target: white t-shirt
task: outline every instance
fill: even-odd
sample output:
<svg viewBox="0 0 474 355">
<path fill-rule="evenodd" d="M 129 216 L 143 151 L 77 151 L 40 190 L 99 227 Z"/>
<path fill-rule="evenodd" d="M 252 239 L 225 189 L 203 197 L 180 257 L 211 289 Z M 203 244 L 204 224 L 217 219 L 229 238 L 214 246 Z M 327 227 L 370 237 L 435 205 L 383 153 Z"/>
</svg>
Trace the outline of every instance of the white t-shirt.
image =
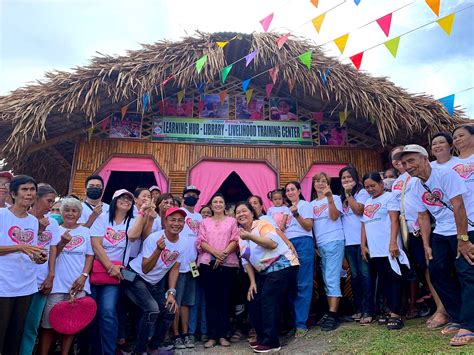
<svg viewBox="0 0 474 355">
<path fill-rule="evenodd" d="M 49 221 L 49 225 L 47 227 L 44 232 L 38 235 L 38 246 L 45 248 L 49 255 L 50 247 L 58 244 L 60 240 L 59 228 L 59 224 L 52 218 L 48 217 Z M 41 264 L 36 264 L 37 279 L 38 287 L 40 287 L 45 280 L 49 272 L 49 259 L 47 263 Z"/>
<path fill-rule="evenodd" d="M 70 230 L 60 226 L 59 231 L 60 235 L 61 235 L 68 231 L 72 238 L 70 242 L 66 245 L 58 256 L 56 262 L 55 276 L 53 286 L 52 293 L 68 293 L 76 279 L 82 274 L 84 267 L 87 255 L 94 255 L 91 243 L 90 229 L 80 226 Z M 84 291 L 90 294 L 90 288 L 89 277 L 87 279 L 84 286 Z"/>
<path fill-rule="evenodd" d="M 186 221 L 185 225 L 180 235 L 180 240 L 182 239 L 187 245 L 183 259 L 181 263 L 179 272 L 181 273 L 190 272 L 190 263 L 197 261 L 197 255 L 196 240 L 198 235 L 200 223 L 202 222 L 202 216 L 197 212 L 192 213 L 184 208 L 182 208 L 187 214 L 185 221 Z"/>
<path fill-rule="evenodd" d="M 304 229 L 292 214 L 288 216 L 285 232 L 285 234 L 289 240 L 296 237 L 308 236 L 312 237 L 312 230 L 308 231 Z M 312 208 L 309 202 L 302 200 L 300 200 L 297 205 L 298 211 L 302 218 L 313 218 Z"/>
<path fill-rule="evenodd" d="M 130 243 L 128 243 L 127 252 L 124 259 L 125 248 L 127 244 L 126 237 L 126 225 L 125 220 L 120 224 L 116 225 L 115 221 L 112 225 L 109 221 L 109 212 L 105 213 L 102 213 L 95 221 L 90 230 L 91 237 L 103 237 L 103 247 L 110 261 L 118 261 L 122 262 L 124 260 L 124 265 L 127 265 L 130 254 Z M 135 217 L 130 220 L 128 231 L 130 230 L 135 222 Z"/>
<path fill-rule="evenodd" d="M 181 263 L 186 252 L 187 243 L 180 237 L 176 243 L 171 242 L 165 237 L 165 249 L 161 252 L 157 262 L 151 271 L 146 274 L 142 271 L 142 262 L 144 257 L 148 259 L 157 248 L 157 241 L 165 234 L 164 230 L 150 234 L 145 240 L 143 244 L 143 250 L 135 259 L 130 262 L 130 267 L 146 281 L 152 284 L 157 284 L 173 266 L 176 262 Z"/>
<path fill-rule="evenodd" d="M 0 255 L 0 297 L 14 297 L 30 295 L 38 292 L 38 287 L 36 277 L 36 265 L 26 254 L 19 252 Z M 0 208 L 0 246 L 12 246 L 20 244 L 28 244 L 37 245 L 38 221 L 34 216 L 29 214 L 23 218 L 18 218 L 11 212 L 9 208 Z"/>
<path fill-rule="evenodd" d="M 271 217 L 276 222 L 279 227 L 285 215 L 290 216 L 291 214 L 290 209 L 286 206 L 273 206 L 268 209 L 267 215 Z"/>
<path fill-rule="evenodd" d="M 463 197 L 467 215 L 472 220 L 474 220 L 473 194 L 468 192 L 465 181 L 453 170 L 446 168 L 442 168 L 432 167 L 431 175 L 425 183 L 433 194 L 439 199 L 443 201 L 448 205 L 451 205 L 450 199 L 460 195 L 464 196 Z M 457 235 L 457 230 L 454 217 L 454 213 L 437 200 L 432 198 L 431 194 L 423 187 L 419 179 L 414 186 L 414 191 L 418 197 L 417 212 L 424 212 L 427 208 L 436 220 L 436 225 L 434 233 L 446 236 L 450 236 Z M 474 227 L 468 226 L 468 231 L 474 230 Z"/>
<path fill-rule="evenodd" d="M 330 242 L 340 240 L 344 240 L 344 235 L 342 222 L 340 217 L 334 221 L 329 218 L 329 205 L 328 200 L 326 197 L 320 200 L 314 199 L 311 204 L 313 215 L 313 230 L 316 240 L 318 246 L 322 246 Z M 334 194 L 333 198 L 337 211 L 342 211 L 342 205 L 340 197 Z"/>
<path fill-rule="evenodd" d="M 77 223 L 82 224 L 86 223 L 91 215 L 93 210 L 84 202 L 82 202 L 82 212 L 80 218 L 79 218 Z M 106 203 L 103 202 L 102 205 L 102 213 L 108 213 L 109 209 L 110 206 Z"/>
<path fill-rule="evenodd" d="M 365 225 L 368 249 L 369 249 L 370 257 L 386 257 L 390 255 L 389 251 L 391 232 L 391 221 L 389 211 L 399 211 L 399 203 L 396 196 L 392 193 L 386 192 L 376 198 L 369 197 L 364 205 L 364 212 L 361 220 Z M 401 239 L 399 234 L 398 239 L 400 249 L 401 247 Z"/>
<path fill-rule="evenodd" d="M 412 233 L 415 229 L 419 229 L 417 221 L 418 215 L 416 208 L 417 202 L 417 196 L 412 191 L 414 185 L 419 178 L 412 177 L 406 172 L 399 176 L 396 180 L 392 186 L 392 192 L 397 198 L 401 210 L 401 198 L 403 186 L 404 182 L 408 179 L 405 190 L 404 202 L 405 210 L 404 208 L 405 217 L 407 224 L 409 232 Z"/>
<path fill-rule="evenodd" d="M 280 229 L 276 222 L 271 216 L 267 215 L 262 215 L 258 217 L 258 220 L 264 221 L 271 224 L 271 225 L 277 229 Z"/>
<path fill-rule="evenodd" d="M 452 169 L 454 165 L 457 165 L 458 159 L 458 157 L 451 157 L 448 161 L 441 164 L 436 161 L 429 162 L 432 167 L 439 167 L 437 168 L 443 167 Z"/>
<path fill-rule="evenodd" d="M 158 215 L 154 220 L 152 226 L 151 233 L 154 233 L 163 230 L 161 222 L 161 217 Z"/>
<path fill-rule="evenodd" d="M 361 241 L 361 216 L 356 215 L 352 210 L 349 205 L 345 206 L 343 204 L 342 210 L 342 214 L 341 218 L 344 232 L 345 240 L 345 245 L 360 245 Z M 362 189 L 354 195 L 354 198 L 358 203 L 365 204 L 366 201 L 370 196 L 365 189 Z"/>
</svg>

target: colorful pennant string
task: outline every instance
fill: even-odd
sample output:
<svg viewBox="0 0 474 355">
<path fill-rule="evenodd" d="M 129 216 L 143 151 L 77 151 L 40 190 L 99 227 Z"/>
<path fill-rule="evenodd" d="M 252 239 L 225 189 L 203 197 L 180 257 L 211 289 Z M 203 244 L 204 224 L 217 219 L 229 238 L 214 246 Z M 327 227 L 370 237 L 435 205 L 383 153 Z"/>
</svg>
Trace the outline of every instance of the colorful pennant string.
<svg viewBox="0 0 474 355">
<path fill-rule="evenodd" d="M 360 4 L 361 0 L 354 0 L 354 3 L 358 6 Z"/>
<path fill-rule="evenodd" d="M 439 25 L 448 35 L 448 36 L 451 34 L 452 28 L 454 21 L 455 17 L 455 13 L 449 15 L 439 19 L 436 21 Z"/>
<path fill-rule="evenodd" d="M 444 106 L 448 112 L 451 116 L 454 114 L 454 106 L 455 94 L 454 94 L 438 99 Z"/>
<path fill-rule="evenodd" d="M 400 36 L 399 36 L 385 42 L 383 43 L 393 56 L 395 59 L 397 54 L 400 40 Z"/>
<path fill-rule="evenodd" d="M 321 27 L 325 17 L 325 14 L 327 13 L 323 13 L 312 20 L 312 23 L 318 33 L 320 32 Z"/>
<path fill-rule="evenodd" d="M 246 63 L 246 67 L 248 67 L 248 66 L 253 60 L 256 56 L 258 52 L 258 50 L 256 50 L 254 51 L 249 54 L 245 56 Z"/>
<path fill-rule="evenodd" d="M 227 92 L 225 91 L 223 91 L 219 93 L 220 100 L 220 104 L 223 105 L 224 105 L 225 99 L 227 96 Z"/>
<path fill-rule="evenodd" d="M 251 79 L 247 79 L 243 81 L 242 84 L 242 89 L 245 93 L 247 91 L 249 83 L 250 83 Z"/>
<path fill-rule="evenodd" d="M 178 92 L 177 96 L 178 100 L 178 105 L 181 105 L 181 103 L 185 95 L 185 90 L 180 90 L 182 91 Z"/>
<path fill-rule="evenodd" d="M 264 32 L 267 32 L 270 25 L 273 19 L 274 13 L 271 13 L 271 14 L 267 16 L 261 20 L 259 21 L 263 28 Z"/>
<path fill-rule="evenodd" d="M 245 93 L 246 100 L 246 104 L 248 105 L 251 99 L 253 93 L 253 89 L 248 89 Z"/>
<path fill-rule="evenodd" d="M 216 42 L 216 44 L 221 48 L 223 48 L 230 42 L 226 41 L 219 41 L 221 42 Z"/>
<path fill-rule="evenodd" d="M 143 98 L 143 110 L 145 113 L 149 100 L 149 93 L 145 93 L 144 97 Z"/>
<path fill-rule="evenodd" d="M 425 1 L 430 8 L 436 15 L 437 16 L 439 16 L 440 8 L 440 4 L 441 0 L 425 0 Z"/>
<path fill-rule="evenodd" d="M 358 71 L 360 68 L 364 52 L 361 52 L 357 54 L 350 57 L 350 59 L 354 65 L 357 69 Z"/>
<path fill-rule="evenodd" d="M 348 115 L 346 112 L 339 112 L 339 122 L 341 127 L 343 126 L 347 119 Z"/>
<path fill-rule="evenodd" d="M 105 131 L 106 130 L 110 120 L 111 119 L 107 118 L 103 120 L 102 119 L 101 126 L 102 131 Z"/>
<path fill-rule="evenodd" d="M 278 49 L 281 49 L 285 43 L 287 41 L 290 34 L 291 33 L 288 33 L 278 38 L 276 42 L 277 42 L 277 45 Z"/>
<path fill-rule="evenodd" d="M 301 62 L 309 69 L 311 69 L 312 49 L 302 54 L 298 57 Z"/>
<path fill-rule="evenodd" d="M 201 72 L 203 67 L 207 61 L 208 57 L 208 55 L 206 54 L 196 61 L 195 65 L 197 73 L 199 74 Z"/>
<path fill-rule="evenodd" d="M 344 51 L 349 37 L 349 33 L 346 34 L 335 39 L 334 42 L 338 48 L 341 54 L 343 54 Z"/>
<path fill-rule="evenodd" d="M 271 94 L 274 84 L 267 84 L 265 88 L 266 92 L 266 97 L 269 98 Z"/>
<path fill-rule="evenodd" d="M 123 120 L 128 110 L 128 105 L 124 106 L 121 109 L 121 119 Z"/>
<path fill-rule="evenodd" d="M 390 29 L 392 18 L 392 13 L 390 13 L 386 15 L 376 20 L 376 21 L 380 27 L 387 37 L 389 36 Z"/>
<path fill-rule="evenodd" d="M 228 75 L 232 68 L 232 64 L 231 64 L 227 66 L 222 70 L 222 83 L 224 84 Z"/>
<path fill-rule="evenodd" d="M 91 127 L 87 129 L 87 137 L 88 141 L 90 141 L 92 137 L 94 129 L 94 127 Z"/>
<path fill-rule="evenodd" d="M 269 70 L 269 74 L 272 80 L 273 84 L 275 84 L 276 83 L 279 70 L 278 67 L 274 67 Z"/>
<path fill-rule="evenodd" d="M 313 4 L 317 9 L 319 2 L 319 0 L 310 0 L 311 4 Z"/>
</svg>

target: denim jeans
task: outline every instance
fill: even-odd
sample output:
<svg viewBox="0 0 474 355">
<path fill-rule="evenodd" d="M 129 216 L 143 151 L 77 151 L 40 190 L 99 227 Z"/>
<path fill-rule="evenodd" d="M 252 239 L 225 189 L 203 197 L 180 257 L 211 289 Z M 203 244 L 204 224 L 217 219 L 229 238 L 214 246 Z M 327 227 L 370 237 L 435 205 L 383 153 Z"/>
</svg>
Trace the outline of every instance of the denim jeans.
<svg viewBox="0 0 474 355">
<path fill-rule="evenodd" d="M 356 313 L 361 312 L 366 315 L 373 316 L 375 307 L 374 302 L 374 286 L 369 263 L 364 260 L 361 254 L 361 250 L 360 245 L 351 245 L 345 247 L 346 257 L 349 264 L 351 276 L 351 283 L 354 306 Z"/>
<path fill-rule="evenodd" d="M 340 285 L 341 273 L 344 256 L 344 240 L 335 240 L 318 247 L 321 257 L 322 274 L 325 286 L 326 295 L 329 297 L 342 297 Z"/>
<path fill-rule="evenodd" d="M 135 352 L 146 352 L 148 343 L 150 350 L 154 350 L 158 348 L 164 340 L 167 331 L 173 322 L 175 314 L 169 311 L 165 306 L 165 287 L 166 277 L 154 285 L 147 282 L 137 275 L 133 282 L 123 281 L 124 290 L 126 294 L 141 310 L 141 315 L 138 327 L 136 347 Z M 151 341 L 147 341 L 151 336 Z"/>
<path fill-rule="evenodd" d="M 47 297 L 38 291 L 37 293 L 33 294 L 30 305 L 28 310 L 28 314 L 26 319 L 20 351 L 20 355 L 31 355 L 33 351 L 38 334 L 38 331 L 43 312 L 46 302 Z"/>
<path fill-rule="evenodd" d="M 198 327 L 198 319 L 200 320 L 199 325 L 199 334 L 207 334 L 207 330 L 205 310 L 206 309 L 205 304 L 205 300 L 203 288 L 201 284 L 202 282 L 201 278 L 198 278 L 196 286 L 196 290 L 195 305 L 190 307 L 189 308 L 189 324 L 188 326 L 190 334 L 196 334 Z"/>
<path fill-rule="evenodd" d="M 457 246 L 458 242 L 455 236 L 443 236 L 433 233 L 430 241 L 431 245 L 433 258 L 429 263 L 429 271 L 431 281 L 452 321 L 460 324 L 464 328 L 474 332 L 474 266 L 469 265 L 462 255 L 457 259 Z M 474 244 L 474 232 L 469 232 L 469 240 Z"/>
<path fill-rule="evenodd" d="M 295 327 L 298 329 L 307 329 L 307 322 L 311 303 L 313 287 L 314 259 L 314 241 L 312 237 L 306 236 L 298 237 L 290 239 L 297 252 L 300 264 L 296 279 L 296 293 L 293 300 L 293 304 L 295 317 Z"/>
<path fill-rule="evenodd" d="M 92 330 L 92 354 L 114 355 L 118 333 L 117 305 L 119 296 L 119 285 L 91 285 L 91 293 L 97 304 L 97 313 Z"/>
</svg>

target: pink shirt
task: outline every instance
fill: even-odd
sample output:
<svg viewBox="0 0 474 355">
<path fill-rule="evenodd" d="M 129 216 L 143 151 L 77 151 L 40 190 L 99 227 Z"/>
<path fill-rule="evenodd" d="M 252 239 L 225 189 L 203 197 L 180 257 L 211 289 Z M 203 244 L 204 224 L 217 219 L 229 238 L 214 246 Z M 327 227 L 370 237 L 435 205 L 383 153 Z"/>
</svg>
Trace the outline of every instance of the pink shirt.
<svg viewBox="0 0 474 355">
<path fill-rule="evenodd" d="M 223 250 L 233 241 L 238 243 L 240 235 L 236 219 L 227 216 L 224 220 L 218 221 L 215 220 L 211 217 L 208 218 L 204 219 L 200 225 L 199 234 L 196 243 L 199 252 L 198 261 L 198 265 L 203 264 L 209 265 L 211 260 L 211 254 L 202 250 L 201 247 L 201 243 L 205 242 L 214 248 L 219 250 Z M 239 265 L 237 254 L 233 251 L 226 259 L 222 265 L 232 267 L 238 267 Z"/>
</svg>

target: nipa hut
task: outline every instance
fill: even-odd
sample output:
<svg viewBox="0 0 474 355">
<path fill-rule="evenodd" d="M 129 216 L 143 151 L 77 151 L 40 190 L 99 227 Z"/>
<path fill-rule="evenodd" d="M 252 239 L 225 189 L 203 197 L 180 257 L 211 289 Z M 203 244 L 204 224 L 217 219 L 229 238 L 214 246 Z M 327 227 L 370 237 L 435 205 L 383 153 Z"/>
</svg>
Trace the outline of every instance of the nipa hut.
<svg viewBox="0 0 474 355">
<path fill-rule="evenodd" d="M 334 177 L 342 166 L 351 163 L 361 172 L 383 169 L 387 149 L 392 145 L 412 142 L 427 143 L 430 133 L 451 128 L 466 119 L 459 110 L 452 117 L 438 101 L 426 95 L 412 95 L 385 78 L 373 77 L 325 55 L 319 47 L 304 39 L 291 38 L 278 50 L 276 42 L 278 34 L 200 33 L 178 42 L 162 41 L 116 57 L 105 55 L 93 58 L 90 64 L 68 72 L 58 71 L 47 73 L 46 80 L 16 90 L 0 99 L 0 137 L 2 155 L 7 167 L 17 173 L 25 173 L 52 184 L 63 194 L 70 193 L 83 196 L 85 178 L 92 173 L 101 174 L 106 182 L 105 201 L 116 188 L 158 185 L 162 190 L 179 194 L 186 184 L 194 184 L 204 191 L 200 203 L 205 203 L 214 192 L 221 191 L 231 200 L 241 199 L 252 193 L 264 196 L 270 190 L 292 180 L 302 180 L 305 197 L 309 198 L 312 177 L 316 171 L 324 170 Z M 312 49 L 311 64 L 309 69 L 297 57 Z M 258 51 L 247 67 L 245 56 Z M 197 70 L 196 63 L 201 58 L 202 70 Z M 227 78 L 223 78 L 223 69 L 227 67 Z"/>
</svg>

